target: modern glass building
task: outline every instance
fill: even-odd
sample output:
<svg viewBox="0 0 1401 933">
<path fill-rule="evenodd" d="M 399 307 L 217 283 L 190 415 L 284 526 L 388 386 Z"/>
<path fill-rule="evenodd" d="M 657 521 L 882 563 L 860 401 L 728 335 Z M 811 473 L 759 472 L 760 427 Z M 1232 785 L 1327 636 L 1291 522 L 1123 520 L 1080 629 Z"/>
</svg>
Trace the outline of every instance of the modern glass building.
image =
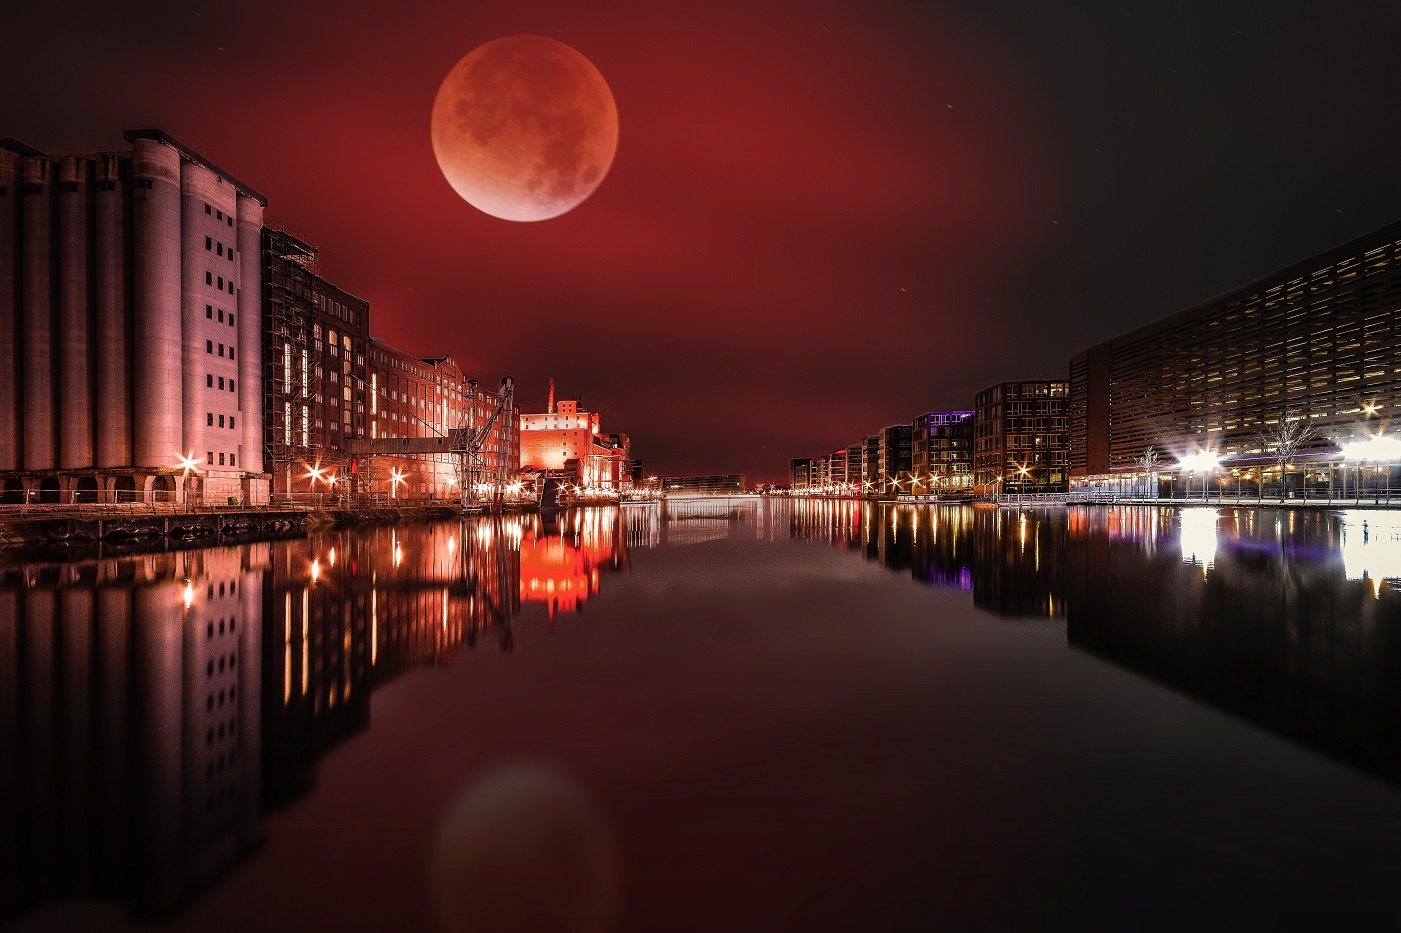
<svg viewBox="0 0 1401 933">
<path fill-rule="evenodd" d="M 1208 452 L 1222 461 L 1207 480 L 1255 489 L 1277 483 L 1283 470 L 1290 489 L 1333 487 L 1343 482 L 1378 483 L 1383 464 L 1377 458 L 1344 460 L 1344 446 L 1387 432 L 1401 402 L 1401 229 L 1399 222 L 1082 352 L 1070 364 L 1071 475 L 1076 486 L 1115 486 L 1145 469 L 1138 463 L 1151 445 L 1159 456 L 1158 468 L 1177 473 L 1180 486 L 1184 459 Z M 1282 425 L 1311 429 L 1290 464 L 1273 452 Z"/>
</svg>

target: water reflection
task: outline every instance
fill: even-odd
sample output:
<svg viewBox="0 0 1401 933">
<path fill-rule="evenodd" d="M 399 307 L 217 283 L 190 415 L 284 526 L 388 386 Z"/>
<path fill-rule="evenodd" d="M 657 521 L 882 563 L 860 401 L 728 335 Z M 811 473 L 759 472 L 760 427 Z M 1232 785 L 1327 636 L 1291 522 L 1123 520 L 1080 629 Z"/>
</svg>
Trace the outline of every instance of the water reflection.
<svg viewBox="0 0 1401 933">
<path fill-rule="evenodd" d="M 373 692 L 421 667 L 450 664 L 467 650 L 512 651 L 524 606 L 549 625 L 601 598 L 607 575 L 630 571 L 640 550 L 728 541 L 759 561 L 764 541 L 798 539 L 856 555 L 1002 617 L 1065 618 L 1068 643 L 1393 779 L 1401 777 L 1401 635 L 1401 523 L 1395 513 L 1133 508 L 1012 511 L 831 502 L 770 501 L 715 513 L 697 509 L 668 516 L 654 505 L 414 526 L 324 531 L 302 539 L 140 555 L 11 559 L 0 573 L 0 909 L 9 915 L 54 900 L 99 899 L 123 902 L 139 915 L 168 915 L 265 844 L 265 815 L 308 794 L 325 754 L 369 726 Z M 703 575 L 709 547 L 689 547 L 679 553 Z"/>
<path fill-rule="evenodd" d="M 655 509 L 644 512 L 629 510 L 629 514 L 621 516 L 618 509 L 585 508 L 559 516 L 556 522 L 534 522 L 518 543 L 520 567 L 520 597 L 523 601 L 545 603 L 551 628 L 557 612 L 583 613 L 586 601 L 599 593 L 601 572 L 623 572 L 629 568 L 627 548 L 634 536 L 627 529 L 629 517 L 640 528 L 636 536 L 650 541 Z"/>
<path fill-rule="evenodd" d="M 311 787 L 316 763 L 327 751 L 368 725 L 370 692 L 419 665 L 445 663 L 486 635 L 509 651 L 512 618 L 520 603 L 522 520 L 319 533 L 301 540 L 60 563 L 38 559 L 10 564 L 0 579 L 0 841 L 0 903 L 8 913 L 54 898 L 120 898 L 141 915 L 166 915 L 263 843 L 263 810 L 296 800 Z"/>
<path fill-rule="evenodd" d="M 795 537 L 828 541 L 935 586 L 971 578 L 974 604 L 1001 616 L 1065 616 L 1069 643 L 1392 779 L 1401 774 L 1401 605 L 1401 513 L 1132 507 L 1025 511 L 900 507 L 834 502 L 793 503 L 789 531 Z"/>
</svg>

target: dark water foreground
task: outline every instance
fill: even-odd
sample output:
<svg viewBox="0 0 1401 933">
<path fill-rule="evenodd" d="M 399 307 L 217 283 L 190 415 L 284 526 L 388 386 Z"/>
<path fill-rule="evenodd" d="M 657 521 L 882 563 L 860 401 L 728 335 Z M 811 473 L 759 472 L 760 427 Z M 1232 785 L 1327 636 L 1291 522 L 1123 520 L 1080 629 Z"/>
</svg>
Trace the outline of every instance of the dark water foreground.
<svg viewBox="0 0 1401 933">
<path fill-rule="evenodd" d="M 1391 513 L 1129 508 L 1017 513 L 830 503 L 772 503 L 750 513 L 665 522 L 650 509 L 575 512 L 554 523 L 514 518 L 321 533 L 308 539 L 68 562 L 9 556 L 0 577 L 0 921 L 27 930 L 163 927 L 198 930 L 433 929 L 436 910 L 477 930 L 1391 929 L 1401 915 L 1401 635 L 1401 517 Z"/>
</svg>

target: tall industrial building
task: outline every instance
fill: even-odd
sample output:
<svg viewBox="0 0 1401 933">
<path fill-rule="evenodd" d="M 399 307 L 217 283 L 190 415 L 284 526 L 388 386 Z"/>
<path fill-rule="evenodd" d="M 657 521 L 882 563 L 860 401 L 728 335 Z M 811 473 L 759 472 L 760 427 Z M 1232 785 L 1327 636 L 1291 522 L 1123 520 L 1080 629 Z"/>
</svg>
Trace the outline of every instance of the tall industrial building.
<svg viewBox="0 0 1401 933">
<path fill-rule="evenodd" d="M 1084 351 L 1070 362 L 1070 418 L 1074 441 L 1071 471 L 1077 483 L 1104 481 L 1116 473 L 1133 472 L 1146 447 L 1154 446 L 1164 467 L 1198 451 L 1211 451 L 1241 474 L 1270 463 L 1259 436 L 1275 430 L 1280 418 L 1305 419 L 1315 433 L 1300 458 L 1319 472 L 1318 483 L 1330 481 L 1329 461 L 1341 462 L 1340 445 L 1380 432 L 1401 410 L 1401 223 L 1394 224 Z"/>
<path fill-rule="evenodd" d="M 1070 451 L 1070 436 L 1068 422 L 1068 383 L 1056 380 L 1000 382 L 978 393 L 975 398 L 974 429 L 974 462 L 975 484 L 987 491 L 1023 493 L 1066 492 Z"/>
<path fill-rule="evenodd" d="M 266 198 L 159 129 L 126 131 L 130 150 L 55 157 L 10 139 L 0 140 L 0 470 L 4 501 L 100 501 L 155 494 L 194 501 L 263 500 L 268 493 L 263 468 L 260 234 Z"/>
</svg>

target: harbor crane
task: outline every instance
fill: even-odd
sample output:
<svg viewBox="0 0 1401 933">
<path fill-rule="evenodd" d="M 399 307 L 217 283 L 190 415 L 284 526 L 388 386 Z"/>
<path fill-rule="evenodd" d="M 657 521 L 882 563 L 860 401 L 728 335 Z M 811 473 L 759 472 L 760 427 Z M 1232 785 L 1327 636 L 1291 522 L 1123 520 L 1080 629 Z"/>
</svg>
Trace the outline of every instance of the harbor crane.
<svg viewBox="0 0 1401 933">
<path fill-rule="evenodd" d="M 445 434 L 429 422 L 417 419 L 435 433 L 433 437 L 356 439 L 347 443 L 346 452 L 352 456 L 448 454 L 453 458 L 461 504 L 464 509 L 484 507 L 494 512 L 502 511 L 508 463 L 510 459 L 511 431 L 504 421 L 514 410 L 514 385 L 511 376 L 501 378 L 493 410 L 481 425 L 474 424 L 476 411 L 473 405 L 468 406 L 467 422 L 448 429 Z M 503 424 L 494 465 L 489 475 L 483 452 L 494 427 Z M 492 493 L 488 501 L 478 502 L 478 490 L 483 485 L 491 485 Z"/>
</svg>

